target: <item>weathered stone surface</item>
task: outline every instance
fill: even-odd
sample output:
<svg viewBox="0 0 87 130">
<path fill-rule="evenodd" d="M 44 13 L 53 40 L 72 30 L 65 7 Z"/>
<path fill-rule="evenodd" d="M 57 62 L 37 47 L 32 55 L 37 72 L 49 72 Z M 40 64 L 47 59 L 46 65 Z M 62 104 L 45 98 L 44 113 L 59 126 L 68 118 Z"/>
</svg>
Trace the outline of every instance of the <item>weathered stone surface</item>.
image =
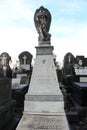
<svg viewBox="0 0 87 130">
<path fill-rule="evenodd" d="M 26 95 L 26 101 L 63 101 L 63 96 L 61 95 Z"/>
<path fill-rule="evenodd" d="M 39 47 L 35 48 L 37 49 L 37 54 L 35 64 L 33 70 L 30 84 L 29 88 L 28 95 L 61 95 L 60 88 L 59 90 L 59 85 L 56 72 L 56 67 L 55 67 L 52 53 L 52 48 L 50 45 L 49 47 L 45 47 L 41 48 Z M 38 50 L 41 49 L 42 51 L 42 55 L 40 54 L 38 54 Z M 47 49 L 50 50 L 51 50 L 51 51 L 47 51 Z M 43 53 L 44 51 L 44 55 Z"/>
<path fill-rule="evenodd" d="M 74 68 L 75 59 L 73 55 L 71 54 L 73 53 L 67 53 L 64 57 L 63 70 L 63 75 L 65 76 L 69 75 L 73 75 L 74 73 L 74 71 L 73 66 Z"/>
<path fill-rule="evenodd" d="M 30 55 L 32 54 L 27 51 L 24 51 L 20 53 L 18 57 L 19 57 L 20 65 L 21 68 L 27 71 L 30 70 L 31 70 L 31 65 L 32 57 L 34 56 Z"/>
<path fill-rule="evenodd" d="M 17 129 L 18 130 L 48 130 L 46 129 L 51 130 L 69 130 L 69 127 L 66 120 L 67 120 L 66 117 L 67 116 L 54 116 L 40 115 L 31 115 L 25 114 L 22 118 L 22 119 Z"/>
<path fill-rule="evenodd" d="M 7 52 L 3 52 L 3 54 L 2 52 L 0 56 L 1 64 L 2 65 L 4 65 L 9 66 L 9 62 L 11 59 L 11 58 Z"/>
<path fill-rule="evenodd" d="M 36 47 L 36 51 L 37 49 L 36 54 L 37 55 L 52 55 L 52 50 L 55 48 L 52 46 L 47 46 L 43 45 L 45 46 L 40 46 Z"/>
<path fill-rule="evenodd" d="M 25 101 L 25 105 L 26 105 L 24 109 L 26 113 L 27 112 L 29 114 L 40 114 L 55 115 L 64 115 L 65 117 L 64 108 L 64 102 L 62 101 L 52 101 L 54 102 L 50 101 Z"/>
</svg>

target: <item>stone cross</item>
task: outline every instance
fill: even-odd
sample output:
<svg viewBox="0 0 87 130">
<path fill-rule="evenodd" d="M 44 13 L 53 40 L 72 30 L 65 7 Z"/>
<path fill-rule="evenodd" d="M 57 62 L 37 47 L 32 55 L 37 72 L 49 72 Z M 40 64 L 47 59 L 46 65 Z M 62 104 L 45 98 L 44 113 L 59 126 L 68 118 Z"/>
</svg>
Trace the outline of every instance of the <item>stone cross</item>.
<svg viewBox="0 0 87 130">
<path fill-rule="evenodd" d="M 24 65 L 26 65 L 26 63 L 27 59 L 26 61 L 27 57 L 25 56 L 23 57 L 24 61 Z"/>
<path fill-rule="evenodd" d="M 2 64 L 5 65 L 6 65 L 6 62 L 7 58 L 4 54 L 2 57 Z"/>
</svg>

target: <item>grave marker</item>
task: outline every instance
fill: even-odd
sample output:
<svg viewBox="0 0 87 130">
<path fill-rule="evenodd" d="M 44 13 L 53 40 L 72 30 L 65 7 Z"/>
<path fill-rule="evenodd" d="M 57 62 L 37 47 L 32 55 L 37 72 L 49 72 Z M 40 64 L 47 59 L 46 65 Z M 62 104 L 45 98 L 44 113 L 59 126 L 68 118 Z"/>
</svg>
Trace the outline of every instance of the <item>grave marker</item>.
<svg viewBox="0 0 87 130">
<path fill-rule="evenodd" d="M 53 46 L 50 45 L 50 36 L 52 36 L 48 33 L 49 31 L 51 19 L 51 15 L 49 11 L 45 8 L 41 6 L 40 8 L 36 10 L 34 17 L 35 25 L 37 30 L 39 34 L 39 43 L 37 47 L 36 48 L 36 57 L 35 64 L 33 70 L 29 88 L 27 95 L 26 93 L 25 101 L 24 114 L 17 128 L 17 130 L 39 129 L 49 129 L 65 130 L 69 130 L 69 128 L 66 116 L 64 110 L 64 105 L 63 96 L 60 90 L 55 67 L 53 57 Z M 52 124 L 52 125 L 50 124 L 51 122 Z"/>
</svg>

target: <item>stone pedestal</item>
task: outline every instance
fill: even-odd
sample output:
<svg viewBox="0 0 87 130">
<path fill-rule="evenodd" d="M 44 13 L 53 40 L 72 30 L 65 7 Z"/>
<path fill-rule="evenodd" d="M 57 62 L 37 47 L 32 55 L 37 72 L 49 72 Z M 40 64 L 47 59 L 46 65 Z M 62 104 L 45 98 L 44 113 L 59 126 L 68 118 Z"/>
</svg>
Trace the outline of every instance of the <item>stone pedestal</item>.
<svg viewBox="0 0 87 130">
<path fill-rule="evenodd" d="M 17 130 L 21 130 L 40 129 L 48 129 L 67 130 L 69 129 L 67 121 L 64 110 L 64 106 L 63 97 L 61 92 L 59 88 L 59 85 L 57 77 L 56 70 L 54 63 L 53 54 L 53 46 L 39 46 L 37 47 L 36 48 L 36 59 L 32 75 L 30 84 L 28 93 L 26 94 L 25 101 L 24 114 L 22 119 L 18 126 Z M 51 123 L 53 124 L 50 124 Z"/>
<path fill-rule="evenodd" d="M 67 120 L 65 116 L 58 116 L 44 115 L 31 115 L 25 114 L 20 122 L 19 126 L 18 126 L 17 130 L 69 130 L 69 126 L 67 125 L 67 121 L 65 120 Z"/>
</svg>

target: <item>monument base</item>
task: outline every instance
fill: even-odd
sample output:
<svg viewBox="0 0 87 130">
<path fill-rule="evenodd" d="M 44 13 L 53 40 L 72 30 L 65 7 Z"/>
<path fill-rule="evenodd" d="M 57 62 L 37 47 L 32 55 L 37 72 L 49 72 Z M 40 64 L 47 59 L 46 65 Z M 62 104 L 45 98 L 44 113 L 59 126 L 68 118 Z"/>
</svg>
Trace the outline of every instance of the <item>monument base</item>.
<svg viewBox="0 0 87 130">
<path fill-rule="evenodd" d="M 41 129 L 45 130 L 49 129 L 58 130 L 69 130 L 69 128 L 68 124 L 64 110 L 64 105 L 63 96 L 59 87 L 59 85 L 56 72 L 56 68 L 54 63 L 53 54 L 53 46 L 39 46 L 37 47 L 36 48 L 36 57 L 35 64 L 33 70 L 29 88 L 29 90 L 25 97 L 25 102 L 24 113 L 22 118 L 18 126 L 17 130 L 31 130 L 36 129 L 40 130 Z"/>
<path fill-rule="evenodd" d="M 31 115 L 29 113 L 29 115 L 25 113 L 23 117 L 22 118 L 22 119 L 17 129 L 18 130 L 69 130 L 69 127 L 66 121 L 66 119 L 67 121 L 66 116 L 60 116 L 56 115 L 58 116 L 48 115 L 33 115 L 35 114 Z"/>
</svg>

